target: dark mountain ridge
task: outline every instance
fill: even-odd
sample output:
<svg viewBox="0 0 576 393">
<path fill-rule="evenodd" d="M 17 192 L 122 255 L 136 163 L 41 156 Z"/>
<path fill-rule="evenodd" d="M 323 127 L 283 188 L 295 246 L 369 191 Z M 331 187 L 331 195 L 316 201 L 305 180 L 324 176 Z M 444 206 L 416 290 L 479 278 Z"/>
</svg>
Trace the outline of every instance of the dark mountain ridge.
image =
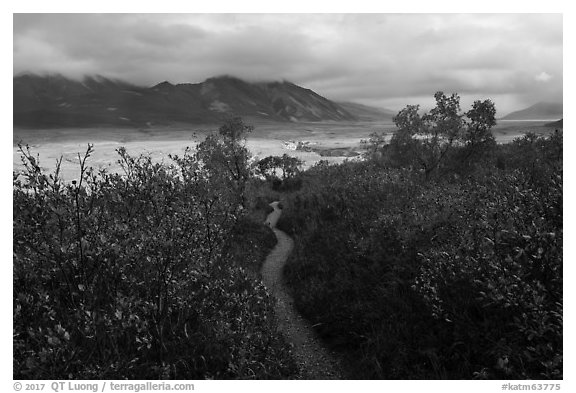
<svg viewBox="0 0 576 393">
<path fill-rule="evenodd" d="M 123 81 L 97 76 L 88 76 L 81 80 L 73 80 L 60 75 L 45 75 L 24 74 L 13 78 L 14 125 L 26 127 L 76 127 L 100 125 L 129 126 L 147 126 L 180 122 L 187 123 L 215 123 L 232 116 L 240 116 L 286 122 L 309 121 L 354 121 L 358 118 L 337 104 L 310 90 L 287 81 L 250 83 L 231 76 L 214 77 L 200 83 L 173 84 L 165 81 L 151 87 L 136 86 Z"/>
</svg>

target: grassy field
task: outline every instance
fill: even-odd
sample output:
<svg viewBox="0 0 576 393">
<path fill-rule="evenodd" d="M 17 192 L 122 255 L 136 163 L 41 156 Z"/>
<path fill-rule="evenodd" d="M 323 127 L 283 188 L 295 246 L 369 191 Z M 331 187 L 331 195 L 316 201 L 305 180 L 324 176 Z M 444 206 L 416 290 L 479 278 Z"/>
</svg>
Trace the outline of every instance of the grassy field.
<svg viewBox="0 0 576 393">
<path fill-rule="evenodd" d="M 117 128 L 109 127 L 78 129 L 13 129 L 13 164 L 14 170 L 21 167 L 17 143 L 22 142 L 30 145 L 35 153 L 39 154 L 42 168 L 53 169 L 56 159 L 63 155 L 62 174 L 64 179 L 71 180 L 77 176 L 77 153 L 85 150 L 87 143 L 94 143 L 95 151 L 90 160 L 90 165 L 97 167 L 105 167 L 112 171 L 118 171 L 116 148 L 123 146 L 132 154 L 149 153 L 155 161 L 161 161 L 168 158 L 168 154 L 182 154 L 187 146 L 192 147 L 208 133 L 217 129 L 218 125 L 181 125 L 157 128 Z M 343 162 L 350 151 L 361 151 L 360 140 L 369 138 L 370 133 L 377 132 L 392 135 L 396 127 L 392 123 L 380 122 L 333 122 L 311 123 L 270 123 L 259 121 L 251 121 L 255 129 L 248 139 L 247 144 L 255 158 L 261 158 L 271 155 L 281 155 L 285 153 L 303 160 L 308 168 L 320 160 L 334 162 Z M 518 122 L 506 121 L 498 124 L 494 129 L 494 135 L 499 142 L 507 142 L 528 131 L 546 134 L 553 130 L 544 126 L 545 122 L 534 122 L 524 121 Z M 283 142 L 288 140 L 299 141 L 309 141 L 315 150 L 322 153 L 289 150 L 285 148 Z"/>
</svg>

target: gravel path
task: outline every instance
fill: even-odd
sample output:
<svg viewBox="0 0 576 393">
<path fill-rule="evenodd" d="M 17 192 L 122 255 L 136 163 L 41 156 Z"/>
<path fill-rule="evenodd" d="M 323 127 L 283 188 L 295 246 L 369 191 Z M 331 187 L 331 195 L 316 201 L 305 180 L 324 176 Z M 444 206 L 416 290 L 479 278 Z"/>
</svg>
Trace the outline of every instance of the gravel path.
<svg viewBox="0 0 576 393">
<path fill-rule="evenodd" d="M 266 224 L 270 226 L 276 235 L 278 243 L 268 256 L 262 268 L 262 277 L 265 284 L 276 299 L 276 312 L 279 322 L 279 327 L 293 347 L 293 353 L 298 363 L 302 377 L 306 379 L 341 379 L 342 375 L 340 366 L 334 355 L 322 346 L 309 323 L 301 317 L 295 308 L 292 299 L 283 283 L 282 271 L 286 261 L 293 247 L 293 240 L 285 233 L 275 228 L 281 212 L 276 201 L 270 204 L 275 210 L 267 216 Z"/>
</svg>

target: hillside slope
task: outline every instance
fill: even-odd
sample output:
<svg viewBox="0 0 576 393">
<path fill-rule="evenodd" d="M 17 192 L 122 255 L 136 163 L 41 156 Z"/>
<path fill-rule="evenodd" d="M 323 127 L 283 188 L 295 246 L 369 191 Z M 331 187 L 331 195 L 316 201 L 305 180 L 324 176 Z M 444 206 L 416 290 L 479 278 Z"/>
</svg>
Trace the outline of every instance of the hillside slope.
<svg viewBox="0 0 576 393">
<path fill-rule="evenodd" d="M 132 85 L 128 83 L 99 76 L 86 77 L 81 81 L 69 79 L 60 75 L 42 76 L 27 74 L 13 78 L 14 116 L 14 125 L 28 127 L 60 127 L 105 125 L 146 126 L 178 122 L 191 123 L 215 123 L 232 116 L 252 117 L 277 121 L 325 121 L 356 120 L 356 117 L 337 104 L 312 91 L 288 82 L 273 82 L 251 83 L 229 76 L 210 78 L 201 83 L 193 84 L 188 83 L 175 85 L 165 81 L 149 88 Z"/>
<path fill-rule="evenodd" d="M 563 117 L 563 103 L 541 102 L 529 107 L 518 111 L 513 112 L 501 118 L 501 120 L 556 120 Z"/>
<path fill-rule="evenodd" d="M 563 129 L 563 118 L 561 119 L 553 122 L 547 123 L 545 125 L 546 127 L 557 128 Z"/>
<path fill-rule="evenodd" d="M 338 105 L 354 116 L 363 121 L 371 121 L 382 120 L 391 122 L 397 112 L 388 109 L 369 106 L 351 102 L 338 102 Z"/>
</svg>

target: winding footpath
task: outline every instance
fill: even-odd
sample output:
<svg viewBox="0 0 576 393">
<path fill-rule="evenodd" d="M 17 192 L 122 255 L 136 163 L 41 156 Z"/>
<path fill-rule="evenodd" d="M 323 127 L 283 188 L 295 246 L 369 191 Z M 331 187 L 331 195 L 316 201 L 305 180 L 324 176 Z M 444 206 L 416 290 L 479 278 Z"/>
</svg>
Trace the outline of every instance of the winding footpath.
<svg viewBox="0 0 576 393">
<path fill-rule="evenodd" d="M 279 322 L 279 328 L 293 348 L 293 352 L 299 367 L 303 379 L 343 379 L 339 364 L 334 355 L 322 346 L 309 323 L 301 317 L 295 308 L 293 300 L 283 282 L 282 271 L 288 257 L 293 248 L 293 240 L 285 233 L 275 227 L 282 211 L 278 206 L 278 202 L 274 202 L 269 205 L 275 210 L 267 216 L 266 224 L 271 227 L 278 241 L 276 246 L 267 257 L 262 268 L 262 278 L 264 283 L 276 299 L 276 312 Z"/>
</svg>

